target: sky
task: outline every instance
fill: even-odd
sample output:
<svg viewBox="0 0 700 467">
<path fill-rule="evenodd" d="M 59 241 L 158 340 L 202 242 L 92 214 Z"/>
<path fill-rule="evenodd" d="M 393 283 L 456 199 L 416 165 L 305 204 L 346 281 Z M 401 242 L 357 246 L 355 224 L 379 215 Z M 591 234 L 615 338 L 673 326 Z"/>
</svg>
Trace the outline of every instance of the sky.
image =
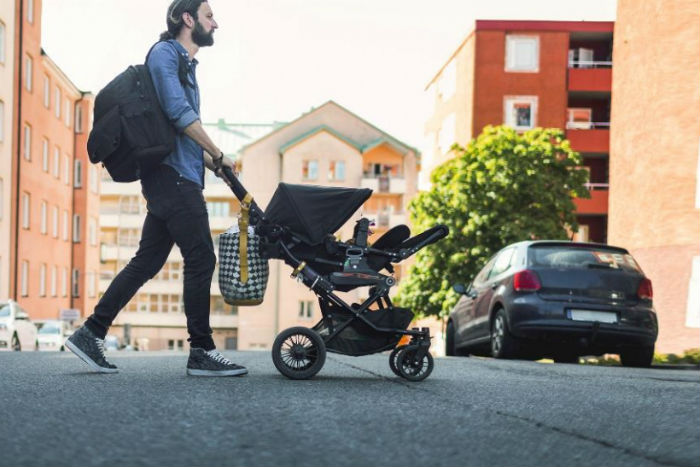
<svg viewBox="0 0 700 467">
<path fill-rule="evenodd" d="M 424 123 L 430 115 L 432 102 L 424 88 L 473 28 L 475 19 L 504 19 L 613 21 L 617 0 L 209 0 L 218 26 L 213 47 L 201 48 L 196 57 L 200 63 L 197 72 L 201 95 L 201 115 L 204 122 L 215 122 L 220 118 L 237 123 L 269 123 L 275 121 L 291 121 L 312 108 L 333 100 L 411 146 L 421 148 L 424 140 Z M 115 76 L 130 65 L 142 62 L 149 48 L 165 28 L 165 17 L 170 0 L 43 0 L 42 46 L 53 60 L 81 90 L 96 93 Z"/>
</svg>

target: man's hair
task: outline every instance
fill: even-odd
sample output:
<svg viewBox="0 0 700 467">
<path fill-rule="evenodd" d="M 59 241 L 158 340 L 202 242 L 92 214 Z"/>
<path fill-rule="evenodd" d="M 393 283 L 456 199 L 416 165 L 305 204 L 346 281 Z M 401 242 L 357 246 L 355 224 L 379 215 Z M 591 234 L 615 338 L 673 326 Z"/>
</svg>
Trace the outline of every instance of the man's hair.
<svg viewBox="0 0 700 467">
<path fill-rule="evenodd" d="M 201 4 L 208 1 L 206 0 L 173 0 L 168 9 L 166 18 L 167 30 L 160 34 L 160 41 L 176 38 L 185 24 L 182 18 L 183 13 L 187 12 L 192 16 L 195 21 L 198 21 L 198 10 Z"/>
</svg>

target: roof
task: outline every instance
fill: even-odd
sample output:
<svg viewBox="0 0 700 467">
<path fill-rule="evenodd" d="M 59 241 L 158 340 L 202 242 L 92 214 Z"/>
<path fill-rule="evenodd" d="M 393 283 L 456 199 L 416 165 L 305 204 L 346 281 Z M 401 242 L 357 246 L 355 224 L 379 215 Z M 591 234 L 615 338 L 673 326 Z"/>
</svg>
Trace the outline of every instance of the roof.
<svg viewBox="0 0 700 467">
<path fill-rule="evenodd" d="M 326 125 L 321 125 L 291 140 L 287 143 L 280 147 L 279 152 L 280 154 L 284 154 L 288 150 L 302 141 L 315 135 L 321 132 L 325 132 L 330 134 L 361 152 L 362 152 L 362 146 L 356 142 L 348 138 Z"/>
<path fill-rule="evenodd" d="M 81 94 L 81 96 L 87 95 L 91 95 L 91 91 L 83 91 L 76 85 L 73 82 L 54 61 L 50 57 L 42 47 L 40 50 L 42 57 L 46 60 L 48 64 L 59 76 L 63 80 L 77 93 Z"/>
<path fill-rule="evenodd" d="M 330 105 L 335 105 L 353 117 L 381 133 L 382 137 L 379 139 L 384 139 L 396 148 L 401 148 L 400 152 L 405 153 L 412 150 L 420 163 L 420 151 L 413 147 L 403 142 L 377 127 L 333 100 L 329 100 L 320 106 L 312 109 L 308 112 L 302 114 L 298 117 L 290 122 L 281 125 L 269 133 L 242 147 L 240 151 L 244 151 L 250 147 L 255 145 L 280 131 L 282 129 L 292 125 L 306 116 L 318 111 L 324 107 Z M 287 143 L 280 149 L 280 153 L 284 152 L 283 150 L 289 149 L 289 145 L 302 139 L 318 132 L 321 127 L 317 127 L 306 134 L 302 135 Z M 341 136 L 341 139 L 357 147 L 362 151 L 362 146 L 355 142 L 351 142 L 346 136 Z M 329 130 L 333 131 L 334 136 L 339 136 L 338 132 L 327 127 L 325 127 Z"/>
</svg>

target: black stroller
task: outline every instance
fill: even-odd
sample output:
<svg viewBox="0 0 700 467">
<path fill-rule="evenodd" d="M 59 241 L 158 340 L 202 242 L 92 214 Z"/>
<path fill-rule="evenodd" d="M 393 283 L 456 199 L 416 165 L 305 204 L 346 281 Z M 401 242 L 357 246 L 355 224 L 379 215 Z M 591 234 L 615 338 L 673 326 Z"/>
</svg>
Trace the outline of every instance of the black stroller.
<svg viewBox="0 0 700 467">
<path fill-rule="evenodd" d="M 393 349 L 389 358 L 390 367 L 396 375 L 411 381 L 426 379 L 433 369 L 433 359 L 429 352 L 431 342 L 428 328 L 407 329 L 414 316 L 410 309 L 393 306 L 388 292 L 396 282 L 394 277 L 379 271 L 393 272 L 392 264 L 404 260 L 422 248 L 448 236 L 448 227 L 438 225 L 412 238 L 406 225 L 395 226 L 370 246 L 367 242 L 370 220 L 363 218 L 356 222 L 352 239 L 346 242 L 336 240 L 333 235 L 372 194 L 372 190 L 285 184 L 281 182 L 264 213 L 253 201 L 250 207 L 250 221 L 263 241 L 263 255 L 282 260 L 293 268 L 292 276 L 312 290 L 318 297 L 322 318 L 313 328 L 295 327 L 284 330 L 276 337 L 272 349 L 273 362 L 281 374 L 293 379 L 308 379 L 315 375 L 325 363 L 326 351 L 355 356 L 367 355 Z M 361 303 L 347 304 L 333 292 L 345 292 L 364 286 L 369 286 L 369 297 Z M 229 169 L 223 170 L 232 183 L 234 192 L 239 200 L 246 200 L 247 192 Z M 396 346 L 404 335 L 412 337 L 407 345 Z"/>
</svg>

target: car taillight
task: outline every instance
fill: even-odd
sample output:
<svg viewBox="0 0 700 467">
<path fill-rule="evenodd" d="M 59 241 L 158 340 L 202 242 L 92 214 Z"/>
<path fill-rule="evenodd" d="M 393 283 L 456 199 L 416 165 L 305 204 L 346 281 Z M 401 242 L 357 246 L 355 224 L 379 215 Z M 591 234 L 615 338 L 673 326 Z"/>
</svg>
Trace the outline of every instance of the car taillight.
<svg viewBox="0 0 700 467">
<path fill-rule="evenodd" d="M 541 284 L 537 275 L 535 272 L 529 270 L 525 270 L 519 272 L 514 275 L 513 280 L 513 286 L 515 291 L 520 292 L 533 292 L 538 290 L 541 288 Z"/>
<path fill-rule="evenodd" d="M 647 278 L 643 278 L 637 290 L 637 294 L 640 299 L 653 300 L 653 293 L 652 282 Z"/>
</svg>

